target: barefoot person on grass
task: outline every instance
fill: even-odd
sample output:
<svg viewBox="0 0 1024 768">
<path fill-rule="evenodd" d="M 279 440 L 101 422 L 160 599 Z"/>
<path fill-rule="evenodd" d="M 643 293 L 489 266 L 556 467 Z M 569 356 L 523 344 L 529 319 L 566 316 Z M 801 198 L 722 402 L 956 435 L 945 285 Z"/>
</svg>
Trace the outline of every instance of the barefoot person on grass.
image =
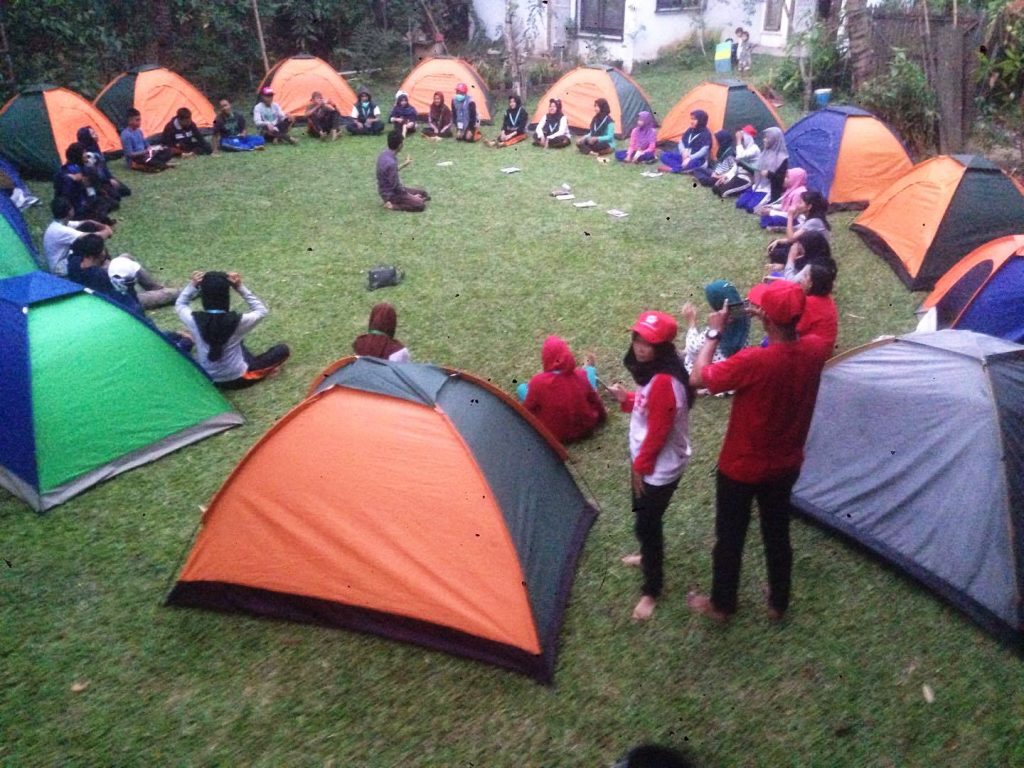
<svg viewBox="0 0 1024 768">
<path fill-rule="evenodd" d="M 677 332 L 677 323 L 670 314 L 657 311 L 644 311 L 633 326 L 631 346 L 623 362 L 639 388 L 634 393 L 617 384 L 609 388 L 624 412 L 630 412 L 629 444 L 631 463 L 632 506 L 635 516 L 635 533 L 640 545 L 640 552 L 621 558 L 625 565 L 642 567 L 643 577 L 642 597 L 633 610 L 632 619 L 642 621 L 651 618 L 663 586 L 663 516 L 689 460 L 691 449 L 688 433 L 688 415 L 690 400 L 686 375 L 673 342 Z"/>
<path fill-rule="evenodd" d="M 404 141 L 401 133 L 394 131 L 387 136 L 388 146 L 378 157 L 376 168 L 378 191 L 387 209 L 412 212 L 422 212 L 429 197 L 426 190 L 401 186 L 399 171 L 411 164 L 411 157 L 399 164 L 397 158 Z"/>
</svg>

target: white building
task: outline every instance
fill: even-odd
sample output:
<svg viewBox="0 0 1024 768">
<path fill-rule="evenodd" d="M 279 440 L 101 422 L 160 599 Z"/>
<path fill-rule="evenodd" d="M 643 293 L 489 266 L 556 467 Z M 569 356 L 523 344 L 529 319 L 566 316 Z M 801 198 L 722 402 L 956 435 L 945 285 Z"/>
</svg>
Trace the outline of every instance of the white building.
<svg viewBox="0 0 1024 768">
<path fill-rule="evenodd" d="M 511 0 L 516 3 L 518 19 L 525 19 L 535 6 L 533 53 L 558 56 L 562 53 L 575 54 L 586 60 L 605 61 L 621 60 L 626 71 L 630 71 L 635 63 L 657 59 L 659 50 L 689 38 L 699 28 L 702 14 L 705 29 L 723 33 L 722 37 L 731 37 L 736 27 L 742 26 L 749 32 L 756 52 L 780 52 L 786 47 L 788 30 L 798 31 L 807 27 L 820 0 Z M 506 0 L 473 0 L 473 6 L 489 38 L 501 38 L 506 12 Z"/>
</svg>

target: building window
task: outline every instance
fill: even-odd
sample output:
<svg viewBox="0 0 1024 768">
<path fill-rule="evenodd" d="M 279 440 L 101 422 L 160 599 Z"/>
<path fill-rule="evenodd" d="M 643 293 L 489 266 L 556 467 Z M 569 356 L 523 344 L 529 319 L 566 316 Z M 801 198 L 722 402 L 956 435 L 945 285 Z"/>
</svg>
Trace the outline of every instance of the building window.
<svg viewBox="0 0 1024 768">
<path fill-rule="evenodd" d="M 620 39 L 623 37 L 625 0 L 579 0 L 579 11 L 578 15 L 580 32 L 596 34 Z"/>
<path fill-rule="evenodd" d="M 687 10 L 692 10 L 700 8 L 702 0 L 656 0 L 656 12 L 665 12 Z"/>
<path fill-rule="evenodd" d="M 783 0 L 767 0 L 765 10 L 763 30 L 769 32 L 781 32 L 783 11 Z"/>
</svg>

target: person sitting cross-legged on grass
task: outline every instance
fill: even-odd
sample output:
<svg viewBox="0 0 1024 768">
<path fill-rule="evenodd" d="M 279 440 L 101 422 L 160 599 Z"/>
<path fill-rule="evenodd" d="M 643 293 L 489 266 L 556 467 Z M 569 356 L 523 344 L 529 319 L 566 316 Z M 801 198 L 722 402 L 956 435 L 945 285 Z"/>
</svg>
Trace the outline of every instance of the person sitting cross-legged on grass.
<svg viewBox="0 0 1024 768">
<path fill-rule="evenodd" d="M 109 168 L 104 155 L 99 145 L 96 130 L 90 126 L 82 126 L 77 132 L 76 136 L 77 142 L 83 147 L 85 165 L 92 169 L 102 185 L 108 186 L 112 195 L 118 199 L 130 196 L 131 192 L 130 188 L 115 177 Z"/>
<path fill-rule="evenodd" d="M 340 111 L 334 102 L 324 97 L 320 91 L 314 91 L 311 95 L 311 99 L 305 110 L 305 115 L 307 122 L 307 132 L 309 136 L 333 141 L 338 137 L 338 128 L 342 119 Z"/>
<path fill-rule="evenodd" d="M 464 83 L 457 83 L 452 105 L 453 120 L 455 124 L 455 135 L 456 141 L 463 141 L 473 143 L 479 139 L 479 126 L 480 122 L 475 102 L 468 92 L 468 86 Z"/>
<path fill-rule="evenodd" d="M 253 121 L 255 126 L 267 143 L 286 143 L 294 145 L 297 141 L 289 132 L 293 122 L 282 109 L 278 103 L 273 100 L 274 92 L 270 87 L 264 87 L 260 90 L 259 99 L 253 108 Z"/>
<path fill-rule="evenodd" d="M 569 346 L 562 338 L 552 335 L 545 340 L 541 353 L 543 371 L 517 387 L 517 395 L 525 408 L 537 417 L 562 444 L 586 438 L 606 419 L 606 410 L 596 391 L 597 377 L 592 357 L 588 356 L 587 366 L 577 367 L 576 360 Z"/>
<path fill-rule="evenodd" d="M 610 106 L 607 100 L 603 98 L 599 98 L 594 101 L 595 115 L 591 121 L 588 132 L 577 141 L 577 148 L 582 154 L 597 155 L 605 155 L 613 152 L 615 143 L 615 125 L 610 113 Z"/>
<path fill-rule="evenodd" d="M 401 186 L 399 171 L 412 163 L 409 157 L 399 165 L 397 159 L 398 154 L 401 150 L 404 141 L 401 133 L 394 131 L 387 136 L 388 148 L 381 152 L 377 159 L 376 172 L 378 191 L 387 209 L 400 211 L 419 212 L 425 210 L 425 204 L 430 198 L 426 190 Z"/>
<path fill-rule="evenodd" d="M 230 101 L 226 99 L 221 99 L 213 127 L 213 151 L 216 152 L 222 149 L 226 151 L 245 151 L 262 150 L 266 144 L 262 136 L 247 136 L 245 119 L 242 114 L 234 110 Z"/>
<path fill-rule="evenodd" d="M 699 168 L 706 167 L 712 143 L 712 136 L 707 126 L 709 118 L 705 111 L 698 109 L 690 112 L 690 126 L 683 134 L 679 142 L 677 152 L 666 151 L 662 153 L 660 158 L 663 170 L 674 173 L 690 173 Z"/>
<path fill-rule="evenodd" d="M 44 231 L 42 242 L 44 258 L 51 273 L 61 276 L 67 276 L 67 260 L 72 245 L 86 234 L 94 233 L 104 240 L 109 239 L 113 233 L 111 226 L 92 220 L 71 220 L 75 213 L 72 205 L 66 198 L 58 196 L 51 201 L 51 210 L 53 219 Z"/>
<path fill-rule="evenodd" d="M 170 162 L 173 157 L 173 151 L 161 145 L 150 145 L 141 129 L 141 112 L 134 108 L 128 108 L 126 115 L 127 126 L 119 133 L 126 163 L 133 170 L 151 173 L 159 172 L 171 167 Z"/>
<path fill-rule="evenodd" d="M 504 147 L 514 145 L 526 139 L 527 135 L 528 116 L 522 102 L 522 98 L 518 95 L 510 95 L 508 102 L 508 107 L 504 116 L 501 130 L 496 140 L 488 143 L 491 147 Z"/>
<path fill-rule="evenodd" d="M 631 132 L 629 146 L 627 150 L 616 151 L 615 156 L 617 160 L 628 163 L 652 163 L 656 161 L 657 132 L 652 113 L 648 111 L 641 111 L 638 116 L 637 124 Z"/>
<path fill-rule="evenodd" d="M 170 120 L 163 129 L 162 143 L 177 154 L 188 156 L 197 154 L 202 155 L 211 154 L 212 149 L 193 120 L 191 110 L 185 107 L 177 109 L 175 117 Z"/>
<path fill-rule="evenodd" d="M 395 362 L 410 362 L 410 352 L 405 345 L 395 338 L 397 323 L 397 312 L 391 304 L 385 303 L 378 303 L 372 308 L 370 313 L 367 332 L 358 336 L 353 343 L 353 350 L 356 355 L 374 357 Z"/>
<path fill-rule="evenodd" d="M 408 94 L 403 91 L 397 91 L 395 103 L 389 117 L 389 121 L 393 126 L 392 130 L 400 131 L 404 137 L 411 133 L 416 131 L 417 123 L 417 116 L 416 109 L 409 102 Z"/>
<path fill-rule="evenodd" d="M 639 621 L 651 619 L 663 586 L 663 516 L 692 454 L 688 432 L 688 415 L 691 399 L 687 376 L 673 342 L 678 326 L 671 314 L 652 310 L 642 312 L 632 328 L 632 342 L 623 363 L 639 387 L 634 393 L 617 384 L 609 388 L 624 412 L 630 413 L 629 442 L 631 469 L 632 506 L 635 516 L 635 534 L 640 544 L 640 552 L 622 557 L 623 564 L 642 568 L 643 576 L 642 597 L 633 610 L 632 619 Z"/>
<path fill-rule="evenodd" d="M 364 88 L 359 91 L 357 100 L 351 111 L 351 118 L 347 126 L 348 132 L 353 135 L 378 135 L 384 131 L 385 124 L 380 115 L 380 108 L 373 100 L 370 92 Z"/>
<path fill-rule="evenodd" d="M 63 197 L 70 201 L 77 217 L 95 220 L 110 225 L 114 223 L 109 214 L 119 207 L 119 198 L 109 185 L 104 185 L 94 167 L 87 165 L 84 148 L 77 142 L 72 142 L 65 150 L 66 161 L 53 177 L 54 197 Z"/>
<path fill-rule="evenodd" d="M 568 122 L 562 111 L 562 104 L 560 99 L 549 99 L 548 112 L 542 120 L 537 124 L 533 144 L 545 148 L 563 148 L 569 146 L 571 142 Z"/>
<path fill-rule="evenodd" d="M 422 133 L 424 137 L 438 140 L 452 137 L 452 113 L 450 108 L 445 102 L 443 93 L 439 91 L 434 93 L 428 115 L 427 125 L 423 127 Z"/>
<path fill-rule="evenodd" d="M 244 338 L 268 313 L 267 306 L 244 285 L 240 273 L 208 272 L 195 271 L 175 303 L 176 312 L 195 342 L 197 360 L 217 387 L 224 389 L 242 389 L 259 382 L 278 370 L 291 354 L 287 344 L 276 344 L 260 355 L 253 355 L 242 342 Z M 235 290 L 248 305 L 249 311 L 242 314 L 230 310 L 230 289 Z M 201 298 L 203 310 L 193 312 L 188 305 L 197 295 Z"/>
</svg>

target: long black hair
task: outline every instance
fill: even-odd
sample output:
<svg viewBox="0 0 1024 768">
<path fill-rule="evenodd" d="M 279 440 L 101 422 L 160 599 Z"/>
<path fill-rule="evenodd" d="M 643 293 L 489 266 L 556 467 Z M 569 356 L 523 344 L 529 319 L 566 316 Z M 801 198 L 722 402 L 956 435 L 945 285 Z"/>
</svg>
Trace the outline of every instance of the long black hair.
<svg viewBox="0 0 1024 768">
<path fill-rule="evenodd" d="M 803 202 L 807 204 L 809 208 L 806 214 L 806 219 L 812 219 L 816 218 L 822 221 L 826 229 L 831 230 L 831 226 L 827 219 L 827 215 L 829 204 L 827 199 L 819 192 L 815 190 L 808 190 L 801 194 Z"/>
<path fill-rule="evenodd" d="M 642 362 L 638 361 L 633 350 L 632 341 L 640 336 L 634 331 L 629 348 L 623 360 L 623 364 L 638 386 L 645 386 L 658 374 L 662 373 L 670 375 L 680 381 L 686 392 L 687 408 L 692 407 L 694 393 L 689 383 L 689 376 L 684 367 L 674 343 L 670 341 L 652 345 L 654 350 L 654 358 L 648 362 Z"/>
</svg>

